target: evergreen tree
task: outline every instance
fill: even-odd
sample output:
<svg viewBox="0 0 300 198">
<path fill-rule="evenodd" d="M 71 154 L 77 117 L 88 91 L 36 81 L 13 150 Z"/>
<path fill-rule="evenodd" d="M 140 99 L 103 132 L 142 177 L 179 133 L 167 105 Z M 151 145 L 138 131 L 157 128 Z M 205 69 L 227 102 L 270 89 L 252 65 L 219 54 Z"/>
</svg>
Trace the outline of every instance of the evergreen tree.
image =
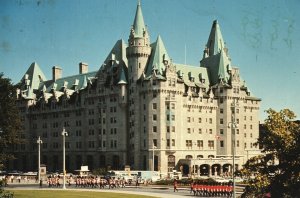
<svg viewBox="0 0 300 198">
<path fill-rule="evenodd" d="M 16 87 L 12 84 L 10 79 L 4 77 L 3 73 L 0 73 L 0 169 L 2 168 L 7 160 L 13 159 L 13 146 L 21 143 L 20 135 L 21 127 L 21 122 L 18 109 L 16 105 Z"/>
<path fill-rule="evenodd" d="M 300 193 L 300 123 L 294 120 L 296 117 L 292 111 L 285 109 L 278 112 L 272 109 L 267 110 L 268 116 L 266 120 L 257 143 L 261 146 L 263 155 L 251 158 L 244 166 L 243 173 L 249 177 L 249 188 L 247 188 L 247 195 L 250 196 L 259 197 L 265 195 L 266 193 L 270 193 L 272 197 L 289 198 L 299 197 Z"/>
</svg>

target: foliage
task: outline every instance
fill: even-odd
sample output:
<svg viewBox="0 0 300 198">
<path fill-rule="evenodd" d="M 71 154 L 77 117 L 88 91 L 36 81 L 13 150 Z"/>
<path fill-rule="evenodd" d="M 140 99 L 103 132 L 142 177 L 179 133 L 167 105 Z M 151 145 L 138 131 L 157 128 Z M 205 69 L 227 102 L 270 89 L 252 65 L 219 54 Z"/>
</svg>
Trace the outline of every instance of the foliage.
<svg viewBox="0 0 300 198">
<path fill-rule="evenodd" d="M 21 143 L 20 140 L 21 122 L 18 109 L 16 105 L 16 87 L 12 84 L 10 79 L 4 77 L 2 72 L 0 74 L 0 169 L 3 168 L 4 162 L 8 160 L 13 158 L 12 152 L 9 152 L 9 148 L 14 145 Z"/>
<path fill-rule="evenodd" d="M 266 120 L 257 143 L 262 149 L 263 155 L 251 158 L 245 165 L 244 169 L 242 171 L 243 174 L 249 177 L 249 186 L 247 189 L 247 195 L 251 194 L 258 197 L 270 192 L 272 197 L 297 197 L 300 193 L 300 126 L 299 122 L 295 121 L 296 116 L 292 111 L 285 109 L 278 112 L 272 109 L 267 110 L 268 116 Z"/>
<path fill-rule="evenodd" d="M 107 175 L 107 169 L 105 168 L 96 168 L 98 169 L 94 169 L 92 172 L 93 175 Z"/>
</svg>

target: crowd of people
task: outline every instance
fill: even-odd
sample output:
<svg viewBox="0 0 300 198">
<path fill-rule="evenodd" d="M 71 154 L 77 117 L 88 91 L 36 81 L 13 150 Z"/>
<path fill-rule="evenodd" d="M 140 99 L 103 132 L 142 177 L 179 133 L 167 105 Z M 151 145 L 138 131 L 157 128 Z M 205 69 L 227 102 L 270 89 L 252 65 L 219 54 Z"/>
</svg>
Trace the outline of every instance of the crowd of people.
<svg viewBox="0 0 300 198">
<path fill-rule="evenodd" d="M 210 184 L 198 182 L 193 182 L 191 185 L 191 194 L 193 191 L 194 196 L 209 197 L 231 197 L 232 195 L 233 189 L 233 185 L 232 187 L 231 183 L 218 183 Z"/>
<path fill-rule="evenodd" d="M 110 189 L 115 188 L 123 188 L 127 185 L 131 185 L 132 181 L 127 181 L 123 178 L 115 178 L 111 177 L 103 178 L 96 176 L 80 176 L 74 177 L 74 179 L 71 175 L 70 177 L 66 177 L 66 185 L 70 186 L 73 185 L 78 188 L 106 188 L 106 187 Z M 60 187 L 62 182 L 61 183 L 62 178 L 59 176 L 49 176 L 47 180 L 48 186 L 49 187 Z"/>
</svg>

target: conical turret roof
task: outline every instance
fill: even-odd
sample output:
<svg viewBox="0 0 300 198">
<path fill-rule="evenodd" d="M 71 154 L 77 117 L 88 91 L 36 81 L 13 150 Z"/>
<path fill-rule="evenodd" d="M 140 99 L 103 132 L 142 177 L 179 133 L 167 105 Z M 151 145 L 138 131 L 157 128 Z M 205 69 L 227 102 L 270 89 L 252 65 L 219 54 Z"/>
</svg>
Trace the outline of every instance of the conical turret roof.
<svg viewBox="0 0 300 198">
<path fill-rule="evenodd" d="M 143 16 L 141 6 L 140 1 L 138 1 L 137 10 L 136 8 L 136 13 L 133 25 L 134 33 L 134 37 L 143 37 L 144 30 L 145 32 L 146 30 L 146 29 Z"/>
<path fill-rule="evenodd" d="M 216 19 L 213 23 L 209 37 L 207 44 L 207 49 L 208 47 L 209 53 L 208 51 L 209 56 L 215 55 L 219 53 L 220 53 L 221 49 L 223 49 L 225 46 L 224 42 L 220 28 L 220 27 L 217 20 Z"/>
</svg>

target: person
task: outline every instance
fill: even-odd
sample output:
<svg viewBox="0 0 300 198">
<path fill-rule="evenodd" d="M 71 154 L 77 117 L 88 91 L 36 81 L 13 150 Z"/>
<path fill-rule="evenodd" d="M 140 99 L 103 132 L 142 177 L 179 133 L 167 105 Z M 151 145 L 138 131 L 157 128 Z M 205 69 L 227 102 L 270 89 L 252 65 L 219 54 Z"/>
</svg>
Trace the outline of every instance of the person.
<svg viewBox="0 0 300 198">
<path fill-rule="evenodd" d="M 41 178 L 40 180 L 39 183 L 40 188 L 42 188 L 43 183 Z"/>
<path fill-rule="evenodd" d="M 177 191 L 178 193 L 177 184 L 178 186 L 177 182 L 177 181 L 178 180 L 174 179 L 174 192 Z"/>
</svg>

